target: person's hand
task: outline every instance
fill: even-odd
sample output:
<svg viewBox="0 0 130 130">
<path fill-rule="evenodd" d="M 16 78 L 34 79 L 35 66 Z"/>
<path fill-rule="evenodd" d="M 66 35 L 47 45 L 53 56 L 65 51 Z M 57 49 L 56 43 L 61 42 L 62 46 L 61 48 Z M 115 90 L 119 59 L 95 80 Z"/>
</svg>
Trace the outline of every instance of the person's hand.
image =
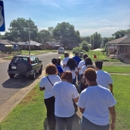
<svg viewBox="0 0 130 130">
<path fill-rule="evenodd" d="M 80 82 L 82 81 L 78 81 L 78 84 L 82 83 Z"/>
<path fill-rule="evenodd" d="M 110 125 L 110 129 L 108 130 L 114 130 L 115 128 L 115 123 L 111 123 Z"/>
</svg>

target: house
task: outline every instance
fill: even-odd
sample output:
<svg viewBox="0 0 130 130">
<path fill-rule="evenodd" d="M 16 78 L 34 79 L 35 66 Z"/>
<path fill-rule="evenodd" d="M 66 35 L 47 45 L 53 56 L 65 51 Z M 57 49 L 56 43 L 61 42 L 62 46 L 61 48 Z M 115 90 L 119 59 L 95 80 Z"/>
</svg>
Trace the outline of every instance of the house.
<svg viewBox="0 0 130 130">
<path fill-rule="evenodd" d="M 58 48 L 63 46 L 64 45 L 60 42 L 56 42 L 54 41 L 50 42 L 48 41 L 44 43 L 44 48 L 47 49 L 51 49 L 49 50 L 54 49 L 58 49 Z"/>
<path fill-rule="evenodd" d="M 68 49 L 74 49 L 72 48 L 77 47 L 81 44 L 79 43 L 69 43 L 67 50 Z"/>
<path fill-rule="evenodd" d="M 106 50 L 108 55 L 109 55 L 113 54 L 116 55 L 120 58 L 126 58 L 130 59 L 130 34 L 126 34 L 125 36 L 114 40 L 110 41 L 105 45 L 107 45 Z"/>
<path fill-rule="evenodd" d="M 30 49 L 33 50 L 39 50 L 43 49 L 43 44 L 36 42 L 31 40 L 30 43 Z M 17 43 L 20 49 L 21 48 L 23 50 L 28 50 L 29 48 L 29 42 L 28 41 L 26 42 L 19 42 Z"/>
<path fill-rule="evenodd" d="M 6 48 L 4 47 L 13 47 L 13 43 L 14 44 L 12 41 L 6 40 L 0 40 L 0 51 L 2 51 Z"/>
</svg>

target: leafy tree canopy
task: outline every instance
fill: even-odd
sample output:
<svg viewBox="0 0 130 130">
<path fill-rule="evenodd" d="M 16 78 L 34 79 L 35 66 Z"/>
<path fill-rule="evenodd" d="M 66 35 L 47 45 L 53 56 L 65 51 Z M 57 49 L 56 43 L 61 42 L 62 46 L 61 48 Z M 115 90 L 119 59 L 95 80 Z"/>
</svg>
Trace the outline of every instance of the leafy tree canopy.
<svg viewBox="0 0 130 130">
<path fill-rule="evenodd" d="M 121 30 L 117 31 L 113 34 L 111 35 L 114 36 L 115 39 L 123 37 L 125 34 L 130 34 L 130 28 L 126 30 Z M 129 24 L 129 26 L 130 26 L 130 25 Z"/>
<path fill-rule="evenodd" d="M 100 45 L 102 41 L 102 38 L 100 33 L 95 32 L 92 36 L 91 34 L 91 43 L 93 47 L 93 49 L 100 48 Z"/>
<path fill-rule="evenodd" d="M 87 52 L 88 52 L 90 48 L 89 49 L 89 44 L 85 39 L 81 44 L 82 49 L 86 51 Z"/>
<path fill-rule="evenodd" d="M 50 40 L 52 37 L 52 36 L 49 32 L 48 30 L 42 30 L 38 32 L 38 34 L 37 41 L 41 43 L 45 43 L 45 42 Z"/>
<path fill-rule="evenodd" d="M 9 32 L 6 32 L 5 34 L 5 38 L 10 39 L 8 40 L 19 41 L 24 41 L 22 42 L 28 41 L 29 37 L 29 33 L 32 35 L 30 35 L 32 40 L 36 40 L 38 29 L 37 27 L 31 19 L 27 20 L 23 18 L 17 18 L 17 20 L 13 20 L 10 24 Z"/>
<path fill-rule="evenodd" d="M 75 31 L 74 26 L 66 22 L 61 22 L 63 23 L 58 23 L 56 27 L 54 28 L 53 32 L 53 36 L 57 38 L 61 39 L 64 45 L 67 45 L 71 43 L 76 42 L 78 43 L 80 40 L 80 35 L 79 31 Z"/>
</svg>

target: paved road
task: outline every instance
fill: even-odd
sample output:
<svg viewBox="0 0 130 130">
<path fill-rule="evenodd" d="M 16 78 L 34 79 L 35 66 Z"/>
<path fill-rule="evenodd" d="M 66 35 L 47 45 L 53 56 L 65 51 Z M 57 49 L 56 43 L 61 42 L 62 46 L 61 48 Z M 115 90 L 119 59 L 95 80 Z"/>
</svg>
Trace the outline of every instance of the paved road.
<svg viewBox="0 0 130 130">
<path fill-rule="evenodd" d="M 33 82 L 35 81 L 30 80 L 28 76 L 27 78 L 25 77 L 18 76 L 13 79 L 9 79 L 9 77 L 7 73 L 7 71 L 8 65 L 10 61 L 3 61 L 1 62 L 0 63 L 0 106 L 4 103 L 19 91 L 21 88 L 28 87 L 28 85 L 29 85 Z M 55 53 L 46 53 L 48 54 L 44 54 L 38 55 L 39 59 L 43 61 L 43 68 L 45 68 L 47 64 L 51 62 L 51 59 L 55 57 L 55 58 L 60 56 L 59 54 Z"/>
</svg>

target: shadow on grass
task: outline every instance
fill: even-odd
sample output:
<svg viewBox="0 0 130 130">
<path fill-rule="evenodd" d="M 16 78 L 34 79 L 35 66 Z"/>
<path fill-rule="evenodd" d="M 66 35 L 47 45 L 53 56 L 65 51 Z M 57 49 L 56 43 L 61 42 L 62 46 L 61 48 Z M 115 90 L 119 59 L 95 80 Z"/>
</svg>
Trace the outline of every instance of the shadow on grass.
<svg viewBox="0 0 130 130">
<path fill-rule="evenodd" d="M 75 114 L 73 122 L 72 127 L 73 130 L 81 130 L 81 129 L 80 120 L 81 122 L 80 116 L 79 118 L 77 114 Z M 43 130 L 49 130 L 47 128 L 48 122 L 47 124 L 47 119 L 46 117 L 43 123 Z M 57 124 L 56 126 L 56 130 L 57 130 Z"/>
</svg>

